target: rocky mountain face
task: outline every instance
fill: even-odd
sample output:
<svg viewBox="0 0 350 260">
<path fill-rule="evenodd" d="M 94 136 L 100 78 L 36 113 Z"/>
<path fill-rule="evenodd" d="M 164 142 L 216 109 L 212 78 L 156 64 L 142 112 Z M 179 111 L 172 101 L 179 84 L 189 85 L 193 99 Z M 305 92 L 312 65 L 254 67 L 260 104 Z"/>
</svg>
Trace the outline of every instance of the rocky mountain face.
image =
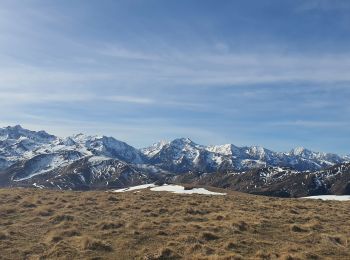
<svg viewBox="0 0 350 260">
<path fill-rule="evenodd" d="M 80 134 L 65 138 L 60 138 L 50 135 L 43 131 L 37 132 L 26 130 L 19 126 L 7 127 L 0 130 L 0 186 L 30 186 L 65 189 L 83 190 L 96 188 L 123 187 L 131 185 L 136 185 L 155 180 L 153 177 L 157 172 L 163 173 L 163 171 L 142 165 L 146 157 L 139 150 L 134 148 L 123 142 L 117 140 L 111 137 L 101 136 L 88 136 Z"/>
<path fill-rule="evenodd" d="M 34 186 L 40 188 L 47 188 L 77 190 L 104 189 L 133 186 L 156 181 L 158 180 L 157 175 L 149 171 L 141 171 L 127 163 L 116 159 L 112 159 L 104 157 L 92 156 L 82 157 L 76 160 L 72 160 L 57 167 L 50 167 L 42 171 L 38 171 L 38 168 L 47 162 L 52 162 L 62 155 L 38 155 L 31 159 L 17 163 L 5 171 L 0 174 L 0 182 L 6 186 L 16 186 L 27 187 Z M 62 158 L 57 159 L 61 160 Z"/>
<path fill-rule="evenodd" d="M 43 188 L 69 189 L 76 190 L 119 188 L 158 181 L 192 181 L 197 184 L 220 186 L 242 191 L 267 194 L 270 190 L 274 196 L 283 189 L 289 189 L 288 193 L 291 197 L 302 192 L 296 192 L 286 184 L 299 179 L 298 186 L 305 187 L 310 182 L 302 181 L 302 176 L 316 176 L 331 175 L 336 177 L 322 178 L 316 178 L 326 185 L 324 192 L 346 190 L 340 183 L 333 187 L 333 179 L 340 179 L 345 181 L 347 174 L 345 161 L 349 161 L 349 157 L 343 157 L 333 154 L 313 152 L 303 148 L 297 148 L 287 153 L 277 153 L 261 147 L 238 147 L 231 144 L 212 146 L 205 146 L 197 144 L 187 138 L 176 139 L 170 142 L 163 141 L 143 149 L 137 149 L 125 143 L 111 137 L 101 136 L 89 136 L 82 134 L 75 135 L 65 138 L 60 138 L 42 131 L 37 132 L 24 129 L 20 126 L 0 128 L 0 186 L 27 186 Z M 332 170 L 334 165 L 339 165 L 342 174 L 326 173 Z M 315 189 L 309 188 L 311 193 Z M 261 177 L 266 173 L 266 177 Z"/>
<path fill-rule="evenodd" d="M 187 138 L 183 138 L 179 139 L 176 139 L 170 142 L 165 142 L 159 143 L 154 145 L 149 148 L 145 148 L 140 151 L 146 156 L 148 163 L 155 165 L 163 169 L 176 173 L 184 173 L 190 171 L 205 171 L 212 172 L 217 171 L 220 166 L 220 164 L 215 160 L 215 156 L 220 156 L 207 150 L 206 150 L 204 146 L 199 145 Z"/>
<path fill-rule="evenodd" d="M 18 125 L 13 127 L 0 128 L 0 170 L 8 167 L 14 163 L 22 159 L 32 157 L 32 152 L 56 140 L 55 136 L 47 134 L 46 132 L 42 131 L 37 132 L 24 129 Z"/>
<path fill-rule="evenodd" d="M 178 173 L 182 173 L 191 171 L 212 172 L 242 171 L 270 166 L 288 167 L 300 171 L 305 171 L 307 170 L 314 171 L 326 168 L 342 162 L 348 161 L 348 158 L 339 156 L 335 154 L 315 152 L 302 148 L 298 148 L 286 153 L 274 152 L 259 146 L 245 147 L 238 147 L 231 144 L 212 146 L 206 146 L 198 145 L 186 137 L 181 139 L 176 139 L 170 142 L 162 142 L 141 150 L 147 158 L 149 162 L 167 170 Z"/>
<path fill-rule="evenodd" d="M 297 197 L 332 194 L 339 195 L 350 195 L 350 163 L 342 163 L 324 170 L 312 172 L 309 171 L 301 172 L 287 168 L 277 167 L 267 167 L 259 169 L 255 169 L 244 172 L 218 173 L 189 173 L 173 177 L 172 181 L 178 183 L 184 183 L 198 185 L 204 185 L 230 189 L 243 192 L 261 195 L 284 197 Z"/>
</svg>

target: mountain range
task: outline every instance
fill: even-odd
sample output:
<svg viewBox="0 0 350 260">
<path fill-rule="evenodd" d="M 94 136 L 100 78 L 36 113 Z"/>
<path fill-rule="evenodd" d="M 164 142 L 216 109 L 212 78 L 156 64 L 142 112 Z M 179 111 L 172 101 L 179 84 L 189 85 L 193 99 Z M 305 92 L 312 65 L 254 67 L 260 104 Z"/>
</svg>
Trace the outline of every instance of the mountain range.
<svg viewBox="0 0 350 260">
<path fill-rule="evenodd" d="M 112 137 L 100 136 L 91 136 L 80 134 L 62 138 L 49 134 L 44 131 L 31 131 L 18 125 L 0 128 L 0 186 L 35 186 L 41 188 L 49 188 L 78 190 L 119 188 L 146 183 L 160 181 L 189 181 L 203 185 L 224 186 L 240 191 L 277 195 L 281 195 L 284 191 L 291 196 L 313 192 L 310 187 L 296 193 L 285 191 L 288 182 L 316 174 L 318 180 L 324 184 L 325 188 L 322 192 L 318 188 L 316 193 L 337 193 L 331 190 L 332 183 L 322 179 L 333 166 L 339 169 L 347 169 L 350 156 L 341 156 L 329 153 L 314 152 L 304 148 L 296 148 L 288 152 L 275 152 L 259 146 L 239 147 L 232 144 L 206 146 L 200 145 L 187 138 L 181 138 L 170 141 L 162 141 L 142 149 L 137 149 Z M 252 185 L 239 181 L 244 176 Z M 271 186 L 276 186 L 277 191 L 269 192 Z M 342 193 L 347 191 L 346 185 L 342 188 Z M 265 174 L 265 178 L 259 178 Z"/>
</svg>

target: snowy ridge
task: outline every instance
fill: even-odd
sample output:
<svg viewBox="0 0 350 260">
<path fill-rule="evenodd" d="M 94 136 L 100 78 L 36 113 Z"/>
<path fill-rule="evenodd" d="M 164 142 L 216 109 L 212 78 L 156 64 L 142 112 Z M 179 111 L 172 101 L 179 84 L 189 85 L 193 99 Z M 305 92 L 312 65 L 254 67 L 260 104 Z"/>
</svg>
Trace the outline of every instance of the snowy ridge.
<svg viewBox="0 0 350 260">
<path fill-rule="evenodd" d="M 123 187 L 133 184 L 140 184 L 168 177 L 189 173 L 232 173 L 237 174 L 256 169 L 265 168 L 261 173 L 261 178 L 266 183 L 276 180 L 284 168 L 290 169 L 290 173 L 307 171 L 314 172 L 318 185 L 325 185 L 325 178 L 317 177 L 321 175 L 331 178 L 347 170 L 345 166 L 336 170 L 322 171 L 324 169 L 350 160 L 350 156 L 343 157 L 333 154 L 315 152 L 302 148 L 297 148 L 285 153 L 275 152 L 259 146 L 245 147 L 239 147 L 231 144 L 208 146 L 197 144 L 188 138 L 181 138 L 170 141 L 162 141 L 142 149 L 137 149 L 112 137 L 79 134 L 64 138 L 60 138 L 42 131 L 31 131 L 18 126 L 0 128 L 0 175 L 1 185 L 20 185 L 24 182 L 48 187 L 51 182 L 54 187 L 77 189 L 77 188 L 87 188 L 92 185 L 104 187 L 110 186 Z M 269 167 L 275 167 L 268 171 Z"/>
<path fill-rule="evenodd" d="M 245 147 L 238 147 L 232 144 L 228 144 L 213 146 L 205 146 L 199 145 L 187 138 L 182 138 L 167 142 L 162 142 L 141 150 L 149 161 L 163 168 L 177 172 L 200 171 L 228 171 L 237 170 L 241 171 L 245 170 L 270 166 L 276 166 L 289 167 L 300 171 L 309 170 L 313 171 L 322 169 L 349 160 L 349 157 L 341 157 L 335 154 L 313 152 L 304 148 L 296 148 L 289 152 L 275 152 L 259 146 Z"/>
<path fill-rule="evenodd" d="M 164 140 L 158 142 L 153 144 L 149 147 L 141 149 L 141 152 L 148 157 L 151 157 L 155 155 L 161 151 L 161 150 L 164 146 L 169 144 L 169 142 Z"/>
</svg>

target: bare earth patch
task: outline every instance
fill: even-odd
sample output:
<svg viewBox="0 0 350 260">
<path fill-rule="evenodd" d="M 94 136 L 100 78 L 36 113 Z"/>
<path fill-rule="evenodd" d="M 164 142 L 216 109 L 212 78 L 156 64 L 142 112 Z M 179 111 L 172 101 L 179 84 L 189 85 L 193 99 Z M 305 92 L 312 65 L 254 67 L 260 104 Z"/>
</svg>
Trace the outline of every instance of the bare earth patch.
<svg viewBox="0 0 350 260">
<path fill-rule="evenodd" d="M 350 201 L 328 201 L 272 198 L 256 196 L 216 189 L 217 192 L 226 192 L 227 196 L 211 196 L 195 194 L 175 194 L 167 192 L 153 192 L 149 190 L 142 190 L 138 192 L 110 193 L 99 191 L 79 192 L 30 189 L 0 189 L 0 259 L 350 259 Z"/>
</svg>

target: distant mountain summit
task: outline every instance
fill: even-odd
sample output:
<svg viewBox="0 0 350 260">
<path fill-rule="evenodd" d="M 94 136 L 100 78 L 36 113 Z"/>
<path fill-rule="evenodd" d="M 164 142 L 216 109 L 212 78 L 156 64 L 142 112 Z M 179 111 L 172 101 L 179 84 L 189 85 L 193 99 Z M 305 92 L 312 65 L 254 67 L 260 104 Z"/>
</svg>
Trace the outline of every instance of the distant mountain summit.
<svg viewBox="0 0 350 260">
<path fill-rule="evenodd" d="M 64 138 L 57 137 L 42 131 L 33 131 L 25 129 L 18 125 L 0 128 L 0 186 L 34 186 L 65 189 L 119 188 L 131 185 L 136 185 L 148 182 L 159 181 L 190 173 L 200 174 L 205 173 L 215 174 L 222 173 L 242 173 L 270 167 L 284 167 L 296 172 L 312 172 L 319 171 L 350 160 L 350 156 L 340 156 L 335 154 L 315 152 L 302 148 L 296 148 L 287 153 L 275 152 L 259 146 L 245 147 L 240 147 L 230 144 L 206 146 L 198 144 L 187 138 L 180 138 L 170 141 L 162 141 L 142 149 L 137 149 L 112 137 L 79 134 Z"/>
<path fill-rule="evenodd" d="M 342 157 L 335 154 L 315 152 L 302 148 L 296 148 L 287 153 L 275 152 L 259 146 L 243 147 L 238 147 L 232 144 L 205 146 L 197 144 L 187 138 L 180 138 L 169 142 L 163 142 L 155 144 L 147 148 L 141 149 L 141 152 L 147 157 L 149 162 L 165 169 L 176 172 L 201 171 L 206 171 L 210 172 L 217 171 L 241 171 L 270 166 L 275 166 L 288 167 L 296 170 L 303 171 L 309 170 L 312 171 L 318 170 L 343 162 L 348 161 L 350 157 Z"/>
<path fill-rule="evenodd" d="M 44 131 L 37 132 L 24 129 L 19 125 L 14 126 L 9 126 L 4 128 L 0 128 L 0 170 L 8 167 L 12 164 L 16 162 L 25 158 L 29 158 L 33 156 L 35 150 L 39 149 L 44 146 L 50 143 L 55 141 L 57 138 L 54 136 L 49 134 Z"/>
</svg>

